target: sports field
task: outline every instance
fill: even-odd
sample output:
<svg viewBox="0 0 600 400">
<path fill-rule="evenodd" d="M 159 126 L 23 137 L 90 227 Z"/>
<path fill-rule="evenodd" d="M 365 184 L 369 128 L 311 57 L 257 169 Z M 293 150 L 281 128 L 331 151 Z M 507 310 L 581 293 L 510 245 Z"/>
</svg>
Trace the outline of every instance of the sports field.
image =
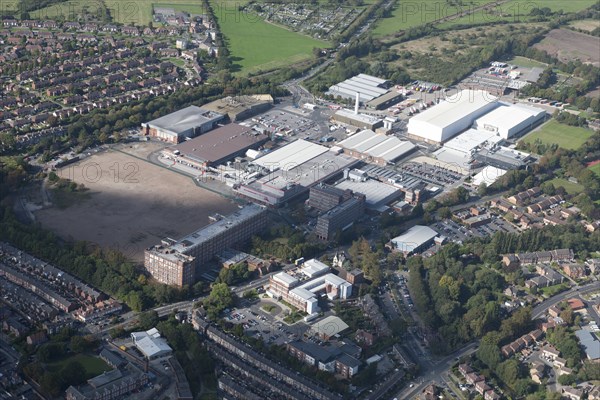
<svg viewBox="0 0 600 400">
<path fill-rule="evenodd" d="M 238 66 L 238 71 L 244 73 L 266 71 L 304 61 L 312 57 L 313 48 L 317 47 L 322 48 L 329 47 L 329 43 L 299 34 L 267 22 L 253 14 L 239 11 L 240 2 L 212 0 L 212 4 L 215 16 L 226 40 L 234 65 Z"/>
<path fill-rule="evenodd" d="M 557 144 L 560 148 L 576 150 L 594 133 L 591 130 L 562 124 L 553 119 L 528 135 L 523 139 L 527 143 L 533 143 L 538 139 L 547 144 Z"/>
</svg>

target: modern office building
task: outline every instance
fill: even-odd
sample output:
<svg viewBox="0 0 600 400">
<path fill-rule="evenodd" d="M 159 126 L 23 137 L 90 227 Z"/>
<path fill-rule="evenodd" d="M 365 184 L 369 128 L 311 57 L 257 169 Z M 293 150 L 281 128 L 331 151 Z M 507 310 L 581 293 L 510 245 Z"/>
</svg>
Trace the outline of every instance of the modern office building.
<svg viewBox="0 0 600 400">
<path fill-rule="evenodd" d="M 329 240 L 339 231 L 345 230 L 352 225 L 355 221 L 364 216 L 366 198 L 365 195 L 357 194 L 356 195 L 322 214 L 318 217 L 315 229 L 315 233 L 318 238 L 324 240 Z"/>
<path fill-rule="evenodd" d="M 145 268 L 155 279 L 162 283 L 179 286 L 190 285 L 196 283 L 196 270 L 200 269 L 202 265 L 224 250 L 246 240 L 266 227 L 268 219 L 266 209 L 256 204 L 250 204 L 240 209 L 240 210 L 178 240 L 168 238 L 164 239 L 161 244 L 148 248 L 145 252 Z"/>
<path fill-rule="evenodd" d="M 281 272 L 270 277 L 269 280 L 269 285 L 266 293 L 270 296 L 277 299 L 283 299 L 295 307 L 310 314 L 319 312 L 318 299 L 320 294 L 324 294 L 331 300 L 338 298 L 345 299 L 351 295 L 352 291 L 352 284 L 332 273 L 328 273 L 330 269 L 327 265 L 315 259 L 312 259 L 305 262 L 302 268 L 295 271 Z"/>
</svg>

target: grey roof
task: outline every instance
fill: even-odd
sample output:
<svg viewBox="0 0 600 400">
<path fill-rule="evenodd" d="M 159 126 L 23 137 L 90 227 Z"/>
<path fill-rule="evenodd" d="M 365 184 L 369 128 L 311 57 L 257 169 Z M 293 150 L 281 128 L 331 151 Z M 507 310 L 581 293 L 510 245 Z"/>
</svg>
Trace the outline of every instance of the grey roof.
<svg viewBox="0 0 600 400">
<path fill-rule="evenodd" d="M 544 70 L 543 68 L 538 67 L 534 67 L 524 76 L 523 80 L 534 83 L 538 81 L 540 77 Z"/>
<path fill-rule="evenodd" d="M 337 357 L 337 361 L 351 368 L 359 367 L 361 363 L 360 362 L 360 361 L 353 357 L 345 353 L 343 353 Z"/>
<path fill-rule="evenodd" d="M 216 122 L 225 116 L 222 114 L 192 105 L 159 118 L 151 121 L 147 123 L 148 126 L 177 134 L 179 134 L 191 129 L 198 127 L 208 122 L 212 121 Z"/>
<path fill-rule="evenodd" d="M 117 368 L 118 368 L 123 365 L 127 362 L 121 357 L 114 352 L 110 351 L 106 349 L 103 349 L 100 354 L 100 357 L 104 359 L 111 365 Z"/>
<path fill-rule="evenodd" d="M 437 232 L 427 226 L 415 225 L 402 235 L 396 237 L 391 240 L 399 250 L 410 252 L 419 247 L 438 236 Z"/>
<path fill-rule="evenodd" d="M 600 342 L 594 335 L 591 331 L 585 330 L 580 330 L 575 332 L 579 340 L 581 345 L 586 353 L 587 357 L 592 360 L 600 359 Z"/>
</svg>

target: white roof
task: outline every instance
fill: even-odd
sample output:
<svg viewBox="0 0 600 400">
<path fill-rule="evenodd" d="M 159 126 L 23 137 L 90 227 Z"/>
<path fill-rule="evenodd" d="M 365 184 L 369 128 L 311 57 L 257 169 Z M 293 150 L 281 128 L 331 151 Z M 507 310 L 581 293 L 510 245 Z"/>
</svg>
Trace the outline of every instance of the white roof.
<svg viewBox="0 0 600 400">
<path fill-rule="evenodd" d="M 290 291 L 290 293 L 294 294 L 295 296 L 304 300 L 310 300 L 311 298 L 315 298 L 315 294 L 308 290 L 302 287 L 298 287 Z"/>
<path fill-rule="evenodd" d="M 498 98 L 482 90 L 463 90 L 451 96 L 450 96 L 440 103 L 412 117 L 409 121 L 422 121 L 438 127 L 445 127 L 458 120 L 474 113 L 491 103 L 496 102 Z"/>
<path fill-rule="evenodd" d="M 288 286 L 290 286 L 297 282 L 298 280 L 290 275 L 284 272 L 276 273 L 273 277 L 273 279 L 282 283 Z"/>
<path fill-rule="evenodd" d="M 349 110 L 345 109 L 339 109 L 333 116 L 340 116 L 355 120 L 361 122 L 361 123 L 374 124 L 381 120 L 380 118 L 373 116 L 365 114 L 355 114 L 354 111 Z"/>
<path fill-rule="evenodd" d="M 339 277 L 339 276 L 332 274 L 328 274 L 324 277 L 326 282 L 332 285 L 340 287 L 343 286 L 351 286 L 351 284 L 344 279 Z"/>
<path fill-rule="evenodd" d="M 256 164 L 269 169 L 273 171 L 279 169 L 287 171 L 320 155 L 330 151 L 327 147 L 300 139 L 299 139 L 291 143 L 267 154 L 253 161 Z"/>
<path fill-rule="evenodd" d="M 444 144 L 444 148 L 450 149 L 469 154 L 470 152 L 486 142 L 491 143 L 497 143 L 503 139 L 494 132 L 484 130 L 470 129 L 453 138 Z M 490 114 L 496 111 L 492 111 Z"/>
<path fill-rule="evenodd" d="M 384 88 L 378 87 L 386 82 L 386 80 L 364 74 L 360 74 L 330 87 L 328 93 L 337 97 L 337 95 L 348 98 L 354 98 L 358 92 L 360 95 L 360 100 L 364 102 L 372 100 L 386 94 L 389 90 Z"/>
<path fill-rule="evenodd" d="M 172 350 L 170 346 L 166 342 L 163 338 L 154 338 L 149 336 L 135 342 L 136 346 L 146 357 L 151 358 L 157 355 L 170 353 Z"/>
<path fill-rule="evenodd" d="M 438 236 L 437 232 L 427 226 L 415 225 L 402 235 L 396 237 L 391 240 L 397 248 L 402 251 L 411 252 L 425 243 L 429 241 Z"/>
<path fill-rule="evenodd" d="M 473 184 L 478 187 L 481 183 L 485 183 L 488 186 L 492 184 L 499 178 L 504 175 L 507 171 L 503 169 L 498 168 L 491 166 L 486 166 L 485 168 L 473 177 Z"/>
<path fill-rule="evenodd" d="M 312 277 L 320 274 L 330 269 L 330 267 L 322 262 L 318 260 L 314 259 L 309 260 L 305 261 L 301 271 L 309 277 Z"/>
<path fill-rule="evenodd" d="M 496 108 L 488 113 L 479 118 L 475 121 L 475 125 L 480 129 L 485 129 L 485 124 L 496 128 L 501 131 L 504 130 L 506 131 L 531 118 L 536 118 L 541 116 L 546 112 L 539 108 L 528 106 L 523 104 L 507 105 L 501 104 L 501 106 Z"/>
</svg>

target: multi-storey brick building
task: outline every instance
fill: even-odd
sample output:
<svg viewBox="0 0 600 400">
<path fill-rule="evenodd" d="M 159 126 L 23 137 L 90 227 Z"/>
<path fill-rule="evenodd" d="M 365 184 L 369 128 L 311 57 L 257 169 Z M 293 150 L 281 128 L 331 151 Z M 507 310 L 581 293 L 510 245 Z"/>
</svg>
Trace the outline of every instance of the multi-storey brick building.
<svg viewBox="0 0 600 400">
<path fill-rule="evenodd" d="M 324 240 L 328 240 L 338 231 L 342 230 L 351 225 L 358 219 L 364 215 L 365 205 L 365 195 L 356 195 L 331 209 L 324 214 L 318 217 L 315 232 L 317 237 Z"/>
<path fill-rule="evenodd" d="M 308 202 L 310 206 L 320 211 L 324 212 L 329 210 L 349 199 L 352 197 L 352 190 L 345 190 L 341 189 L 321 183 L 317 186 L 313 186 L 310 190 L 309 198 Z"/>
<path fill-rule="evenodd" d="M 252 204 L 246 206 L 233 214 L 217 221 L 179 240 L 164 239 L 161 244 L 150 248 L 145 251 L 145 267 L 154 278 L 163 283 L 180 286 L 195 284 L 196 269 L 222 251 L 238 243 L 246 240 L 266 227 L 268 218 L 264 207 Z"/>
</svg>

